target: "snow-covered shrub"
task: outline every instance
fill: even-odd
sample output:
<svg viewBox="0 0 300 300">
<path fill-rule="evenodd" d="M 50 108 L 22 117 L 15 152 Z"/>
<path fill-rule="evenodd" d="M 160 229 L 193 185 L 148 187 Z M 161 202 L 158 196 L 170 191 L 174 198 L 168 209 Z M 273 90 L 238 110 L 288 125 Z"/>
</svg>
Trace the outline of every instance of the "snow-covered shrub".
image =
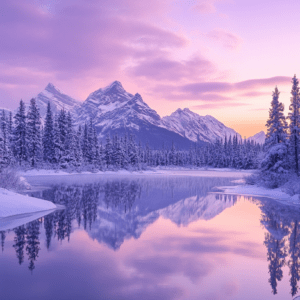
<svg viewBox="0 0 300 300">
<path fill-rule="evenodd" d="M 0 173 L 0 188 L 3 188 L 11 190 L 18 190 L 27 189 L 28 187 L 28 185 L 24 179 L 20 177 L 16 171 L 11 169 L 3 169 Z"/>
<path fill-rule="evenodd" d="M 290 174 L 288 160 L 288 150 L 287 146 L 283 143 L 279 143 L 271 147 L 265 157 L 261 163 L 260 173 L 258 175 L 257 179 L 261 185 L 271 188 L 276 188 L 282 185 L 287 182 L 290 177 Z"/>
<path fill-rule="evenodd" d="M 245 183 L 249 185 L 254 185 L 258 183 L 259 181 L 259 174 L 255 173 L 253 174 L 252 174 L 249 176 L 245 177 Z"/>
<path fill-rule="evenodd" d="M 283 191 L 290 195 L 300 194 L 300 178 L 295 174 L 294 173 L 284 185 L 282 188 Z"/>
</svg>

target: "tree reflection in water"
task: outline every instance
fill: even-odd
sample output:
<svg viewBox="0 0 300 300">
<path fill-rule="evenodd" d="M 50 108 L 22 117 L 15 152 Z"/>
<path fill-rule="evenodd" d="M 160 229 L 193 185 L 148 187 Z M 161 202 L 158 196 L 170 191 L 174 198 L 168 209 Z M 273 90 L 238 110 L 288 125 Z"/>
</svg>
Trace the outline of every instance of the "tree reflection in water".
<svg viewBox="0 0 300 300">
<path fill-rule="evenodd" d="M 39 240 L 42 225 L 45 231 L 45 245 L 47 249 L 51 249 L 52 240 L 63 241 L 70 241 L 73 229 L 78 226 L 87 231 L 92 238 L 104 243 L 114 250 L 119 249 L 124 240 L 132 237 L 139 238 L 143 231 L 160 216 L 169 219 L 179 226 L 185 226 L 199 219 L 210 220 L 227 208 L 234 205 L 238 199 L 237 195 L 208 194 L 216 186 L 228 185 L 230 180 L 218 178 L 202 179 L 171 178 L 162 180 L 108 180 L 95 183 L 79 184 L 58 184 L 36 195 L 32 195 L 64 205 L 66 209 L 48 215 L 40 219 L 14 229 L 14 247 L 19 264 L 25 261 L 24 255 L 29 261 L 29 270 L 34 270 L 41 246 Z M 283 266 L 288 266 L 290 271 L 291 292 L 293 296 L 298 292 L 300 244 L 300 229 L 298 219 L 300 209 L 283 205 L 273 201 L 256 200 L 248 199 L 260 206 L 262 213 L 261 223 L 266 229 L 264 245 L 267 249 L 267 258 L 269 262 L 269 281 L 273 294 L 277 294 L 277 283 L 283 279 Z M 5 232 L 1 232 L 1 242 L 4 249 Z"/>
<path fill-rule="evenodd" d="M 260 201 L 260 207 L 262 211 L 262 216 L 261 223 L 268 231 L 265 235 L 265 239 L 264 244 L 267 248 L 267 258 L 269 262 L 269 271 L 270 277 L 269 281 L 274 295 L 277 294 L 277 282 L 282 280 L 283 272 L 282 270 L 283 266 L 287 265 L 289 269 L 291 292 L 293 297 L 298 291 L 298 282 L 300 278 L 300 226 L 299 222 L 300 208 L 298 207 L 281 204 L 273 200 Z"/>
</svg>

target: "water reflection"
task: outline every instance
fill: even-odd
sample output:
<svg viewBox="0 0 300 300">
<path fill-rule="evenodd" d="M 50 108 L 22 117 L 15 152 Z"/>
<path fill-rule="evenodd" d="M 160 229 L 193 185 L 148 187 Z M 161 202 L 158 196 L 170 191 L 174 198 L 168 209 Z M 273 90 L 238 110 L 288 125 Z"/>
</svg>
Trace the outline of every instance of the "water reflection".
<svg viewBox="0 0 300 300">
<path fill-rule="evenodd" d="M 63 205 L 67 208 L 45 216 L 27 224 L 18 227 L 13 230 L 15 234 L 13 246 L 15 250 L 19 264 L 23 264 L 25 252 L 29 261 L 29 269 L 33 271 L 40 249 L 39 237 L 41 232 L 40 227 L 43 226 L 45 231 L 45 243 L 48 250 L 53 238 L 59 241 L 70 240 L 73 229 L 82 227 L 93 238 L 115 250 L 119 249 L 126 239 L 133 237 L 138 239 L 146 228 L 161 216 L 171 220 L 179 226 L 186 226 L 192 222 L 201 219 L 209 220 L 237 201 L 237 197 L 233 196 L 213 194 L 207 194 L 216 186 L 226 185 L 230 184 L 230 179 L 216 178 L 185 179 L 169 178 L 170 179 L 142 180 L 129 180 L 125 179 L 100 181 L 95 183 L 80 184 L 56 184 L 43 191 L 29 192 L 29 196 L 35 196 Z M 1 238 L 2 249 L 4 249 L 5 231 L 1 231 Z"/>
<path fill-rule="evenodd" d="M 212 220 L 226 209 L 235 205 L 239 200 L 239 196 L 209 193 L 216 186 L 229 185 L 231 180 L 223 178 L 187 178 L 145 179 L 127 179 L 123 178 L 116 180 L 110 179 L 93 182 L 85 182 L 81 184 L 70 182 L 59 183 L 55 182 L 47 189 L 29 194 L 64 205 L 66 209 L 45 216 L 9 231 L 1 231 L 1 246 L 3 252 L 8 234 L 12 234 L 13 247 L 17 260 L 20 265 L 25 263 L 31 272 L 35 269 L 44 244 L 49 251 L 54 251 L 53 245 L 54 241 L 71 241 L 73 234 L 76 230 L 84 230 L 93 239 L 115 251 L 119 250 L 127 239 L 133 238 L 138 239 L 149 225 L 153 224 L 160 217 L 170 220 L 179 227 L 187 227 L 198 220 Z M 300 276 L 300 208 L 284 205 L 272 200 L 262 199 L 258 200 L 250 197 L 246 200 L 254 203 L 260 207 L 261 217 L 260 222 L 265 231 L 263 245 L 268 263 L 269 282 L 272 294 L 276 295 L 278 291 L 278 283 L 283 280 L 284 267 L 289 269 L 290 292 L 292 296 L 297 295 Z M 203 236 L 170 237 L 156 240 L 153 245 L 166 253 L 176 250 L 181 253 L 196 253 L 202 258 L 201 267 L 189 262 L 185 256 L 178 256 L 144 257 L 142 253 L 128 261 L 135 270 L 144 268 L 144 274 L 157 273 L 169 275 L 180 271 L 193 281 L 197 283 L 198 278 L 206 276 L 211 272 L 211 268 L 205 259 L 206 255 L 216 255 L 222 253 L 232 253 L 246 257 L 256 257 L 254 244 L 238 244 L 233 247 L 222 243 L 225 239 L 220 232 L 207 231 L 203 230 Z"/>
<path fill-rule="evenodd" d="M 300 277 L 300 223 L 299 225 L 300 208 L 295 206 L 290 206 L 279 203 L 275 201 L 266 200 L 260 202 L 260 206 L 262 213 L 261 223 L 268 231 L 265 235 L 265 239 L 264 244 L 267 248 L 267 258 L 269 262 L 269 271 L 270 277 L 269 282 L 272 288 L 272 293 L 277 295 L 277 283 L 282 280 L 283 276 L 282 268 L 286 265 L 289 267 L 290 283 L 292 297 L 298 292 L 298 284 Z"/>
</svg>

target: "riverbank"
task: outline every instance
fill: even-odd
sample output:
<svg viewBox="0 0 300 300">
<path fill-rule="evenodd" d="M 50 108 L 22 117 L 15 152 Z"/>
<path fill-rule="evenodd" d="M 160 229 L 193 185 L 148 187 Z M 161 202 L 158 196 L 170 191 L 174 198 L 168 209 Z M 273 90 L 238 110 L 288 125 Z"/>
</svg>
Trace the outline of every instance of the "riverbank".
<svg viewBox="0 0 300 300">
<path fill-rule="evenodd" d="M 15 215 L 19 215 L 54 210 L 59 207 L 52 202 L 35 198 L 19 194 L 15 192 L 0 188 L 0 218 L 10 217 Z"/>
<path fill-rule="evenodd" d="M 296 194 L 292 196 L 283 191 L 281 188 L 271 189 L 258 186 L 254 185 L 248 185 L 244 184 L 244 185 L 233 186 L 223 187 L 218 187 L 222 192 L 222 193 L 234 195 L 254 196 L 261 197 L 265 197 L 275 199 L 283 203 L 290 204 L 300 204 L 300 195 Z"/>
<path fill-rule="evenodd" d="M 199 168 L 195 169 L 175 167 L 169 167 L 161 168 L 163 167 L 159 167 L 146 170 L 129 171 L 127 170 L 108 171 L 88 172 L 87 171 L 81 172 L 68 172 L 60 170 L 34 170 L 22 171 L 18 173 L 22 176 L 28 177 L 35 176 L 53 176 L 60 175 L 58 176 L 79 175 L 104 175 L 102 176 L 111 175 L 133 175 L 137 176 L 150 175 L 187 176 L 212 177 L 226 177 L 243 178 L 250 175 L 255 171 L 251 170 L 240 170 L 224 168 L 225 169 L 213 168 Z"/>
</svg>

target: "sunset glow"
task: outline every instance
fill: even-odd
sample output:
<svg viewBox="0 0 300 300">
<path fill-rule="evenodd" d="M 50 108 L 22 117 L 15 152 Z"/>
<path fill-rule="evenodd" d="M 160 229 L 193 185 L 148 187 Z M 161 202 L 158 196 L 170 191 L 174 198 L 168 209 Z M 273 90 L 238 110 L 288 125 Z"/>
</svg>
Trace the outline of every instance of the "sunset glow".
<svg viewBox="0 0 300 300">
<path fill-rule="evenodd" d="M 201 115 L 212 115 L 226 125 L 238 131 L 243 137 L 252 135 L 264 129 L 273 90 L 277 84 L 281 95 L 281 100 L 288 111 L 292 76 L 299 73 L 299 61 L 296 57 L 299 42 L 296 38 L 299 33 L 298 13 L 300 8 L 300 2 L 293 0 L 286 2 L 279 1 L 237 0 L 193 0 L 189 1 L 177 0 L 152 1 L 122 0 L 67 0 L 59 1 L 51 0 L 5 1 L 0 4 L 1 13 L 0 46 L 0 106 L 15 109 L 20 99 L 28 100 L 43 90 L 48 82 L 52 82 L 64 92 L 76 99 L 84 101 L 91 92 L 116 80 L 121 81 L 125 89 L 133 94 L 137 92 L 142 95 L 145 102 L 162 116 L 170 114 L 178 108 L 188 108 Z"/>
</svg>

